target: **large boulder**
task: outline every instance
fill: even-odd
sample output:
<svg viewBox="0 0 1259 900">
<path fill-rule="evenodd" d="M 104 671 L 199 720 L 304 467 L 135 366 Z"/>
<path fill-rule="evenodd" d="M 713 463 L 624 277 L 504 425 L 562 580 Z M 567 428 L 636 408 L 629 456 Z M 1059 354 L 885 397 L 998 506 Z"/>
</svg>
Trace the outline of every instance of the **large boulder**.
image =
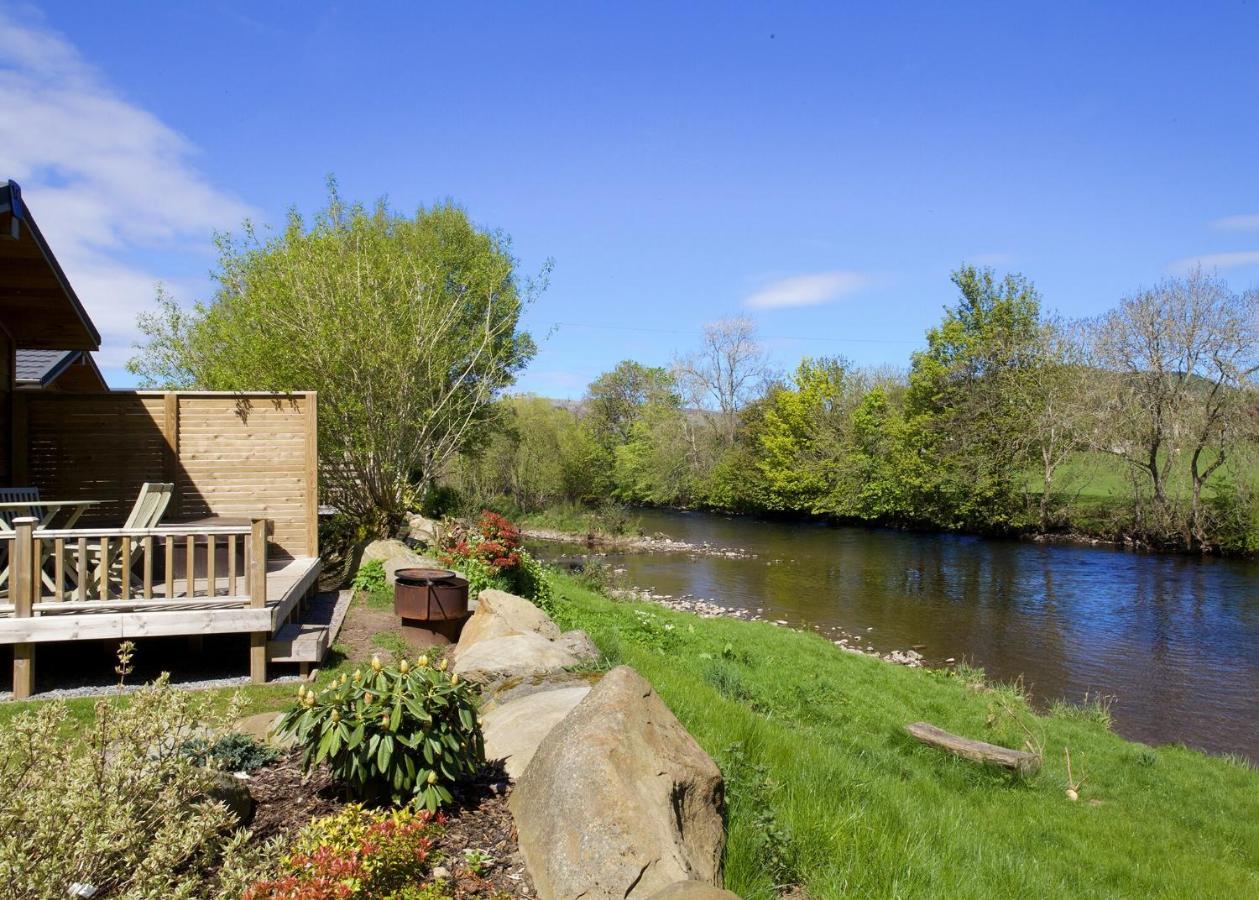
<svg viewBox="0 0 1259 900">
<path fill-rule="evenodd" d="M 376 561 L 385 562 L 393 558 L 409 555 L 414 555 L 410 547 L 401 540 L 390 538 L 375 540 L 367 544 L 362 553 L 360 564 Z"/>
<path fill-rule="evenodd" d="M 465 648 L 462 637 L 456 654 L 453 671 L 468 680 L 485 684 L 510 679 L 545 675 L 591 661 L 596 657 L 580 656 L 558 641 L 550 640 L 534 631 L 484 639 Z"/>
<path fill-rule="evenodd" d="M 524 771 L 540 744 L 550 732 L 592 690 L 589 684 L 540 691 L 496 705 L 481 716 L 486 758 L 490 760 L 503 760 L 506 774 L 517 780 Z"/>
<path fill-rule="evenodd" d="M 412 514 L 408 520 L 408 532 L 411 539 L 433 548 L 440 542 L 442 535 L 442 526 L 439 521 L 427 518 L 418 514 Z"/>
<path fill-rule="evenodd" d="M 642 677 L 629 667 L 619 667 L 606 674 L 587 696 L 545 737 L 518 782 L 509 801 L 518 831 L 520 847 L 541 898 L 648 898 L 679 881 L 697 881 L 716 886 L 720 884 L 720 862 L 724 844 L 722 776 L 717 767 Z"/>
<path fill-rule="evenodd" d="M 403 568 L 443 568 L 437 560 L 417 554 L 405 543 L 396 539 L 381 539 L 369 543 L 364 549 L 359 565 L 374 561 L 382 562 L 388 583 L 393 586 L 396 582 L 396 572 Z"/>
<path fill-rule="evenodd" d="M 527 633 L 534 633 L 548 640 L 554 640 L 560 637 L 560 630 L 543 611 L 528 600 L 497 589 L 487 589 L 479 593 L 475 612 L 464 626 L 455 653 L 458 657 L 471 646 L 481 641 Z"/>
</svg>

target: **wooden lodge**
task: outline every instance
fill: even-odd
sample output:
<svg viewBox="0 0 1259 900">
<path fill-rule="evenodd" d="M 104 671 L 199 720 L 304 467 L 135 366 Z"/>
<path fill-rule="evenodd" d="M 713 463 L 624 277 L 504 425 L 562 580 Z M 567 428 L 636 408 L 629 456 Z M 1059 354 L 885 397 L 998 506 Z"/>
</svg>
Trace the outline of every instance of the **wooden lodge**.
<svg viewBox="0 0 1259 900">
<path fill-rule="evenodd" d="M 37 647 L 52 642 L 248 633 L 251 677 L 264 682 L 268 658 L 289 660 L 271 639 L 294 617 L 302 600 L 313 592 L 318 573 L 316 394 L 109 391 L 91 357 L 101 339 L 46 243 L 15 182 L 0 187 L 0 644 L 13 646 L 13 697 L 27 697 L 33 690 Z"/>
</svg>

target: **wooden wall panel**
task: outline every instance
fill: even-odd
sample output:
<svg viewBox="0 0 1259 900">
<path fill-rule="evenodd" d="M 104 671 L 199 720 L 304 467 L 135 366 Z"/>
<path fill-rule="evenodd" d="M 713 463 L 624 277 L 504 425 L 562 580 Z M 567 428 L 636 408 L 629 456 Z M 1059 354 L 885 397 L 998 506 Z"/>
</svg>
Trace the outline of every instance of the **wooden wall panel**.
<svg viewBox="0 0 1259 900">
<path fill-rule="evenodd" d="M 3 432 L 0 436 L 0 485 L 9 486 L 12 482 L 11 454 L 15 433 L 13 428 L 11 396 L 15 388 L 15 351 L 14 344 L 6 331 L 0 326 L 0 423 L 3 427 Z"/>
<path fill-rule="evenodd" d="M 104 394 L 60 394 L 31 392 L 23 397 L 26 407 L 26 461 L 30 483 L 40 488 L 42 495 L 54 499 L 95 499 L 104 501 L 84 524 L 122 524 L 143 481 L 172 481 L 176 492 L 164 521 L 175 522 L 213 515 L 241 519 L 264 517 L 273 521 L 272 543 L 291 556 L 317 555 L 317 481 L 312 475 L 317 455 L 314 427 L 315 394 L 273 395 L 232 395 L 190 392 L 112 392 Z"/>
</svg>

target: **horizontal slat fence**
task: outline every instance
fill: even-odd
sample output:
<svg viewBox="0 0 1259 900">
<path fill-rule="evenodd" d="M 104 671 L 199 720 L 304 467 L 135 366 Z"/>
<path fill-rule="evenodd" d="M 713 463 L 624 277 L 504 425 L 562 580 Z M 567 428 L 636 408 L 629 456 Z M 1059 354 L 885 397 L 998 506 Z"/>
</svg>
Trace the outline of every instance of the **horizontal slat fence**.
<svg viewBox="0 0 1259 900">
<path fill-rule="evenodd" d="M 120 391 L 90 394 L 18 393 L 14 397 L 13 484 L 36 486 L 46 500 L 100 500 L 80 519 L 79 526 L 122 526 L 143 482 L 173 482 L 176 489 L 162 524 L 212 517 L 245 520 L 260 517 L 272 521 L 271 540 L 280 553 L 295 556 L 317 556 L 317 409 L 315 393 L 275 394 L 230 394 L 203 392 Z"/>
</svg>

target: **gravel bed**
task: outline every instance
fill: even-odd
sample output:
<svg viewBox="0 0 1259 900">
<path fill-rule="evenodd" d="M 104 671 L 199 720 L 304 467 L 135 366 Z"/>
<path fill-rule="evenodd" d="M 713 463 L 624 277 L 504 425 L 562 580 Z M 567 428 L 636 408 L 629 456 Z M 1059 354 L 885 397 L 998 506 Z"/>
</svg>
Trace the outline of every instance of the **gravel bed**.
<svg viewBox="0 0 1259 900">
<path fill-rule="evenodd" d="M 34 694 L 30 699 L 37 700 L 70 699 L 113 695 L 119 692 L 118 684 L 116 682 L 107 684 L 91 684 L 53 689 Z M 217 678 L 171 682 L 172 686 L 187 690 L 205 690 L 247 686 L 252 682 L 248 675 L 239 677 Z M 268 684 L 298 683 L 303 680 L 297 674 L 269 678 Z M 138 683 L 124 685 L 122 693 L 132 693 L 144 685 Z M 0 691 L 0 701 L 12 699 L 12 691 Z"/>
</svg>

